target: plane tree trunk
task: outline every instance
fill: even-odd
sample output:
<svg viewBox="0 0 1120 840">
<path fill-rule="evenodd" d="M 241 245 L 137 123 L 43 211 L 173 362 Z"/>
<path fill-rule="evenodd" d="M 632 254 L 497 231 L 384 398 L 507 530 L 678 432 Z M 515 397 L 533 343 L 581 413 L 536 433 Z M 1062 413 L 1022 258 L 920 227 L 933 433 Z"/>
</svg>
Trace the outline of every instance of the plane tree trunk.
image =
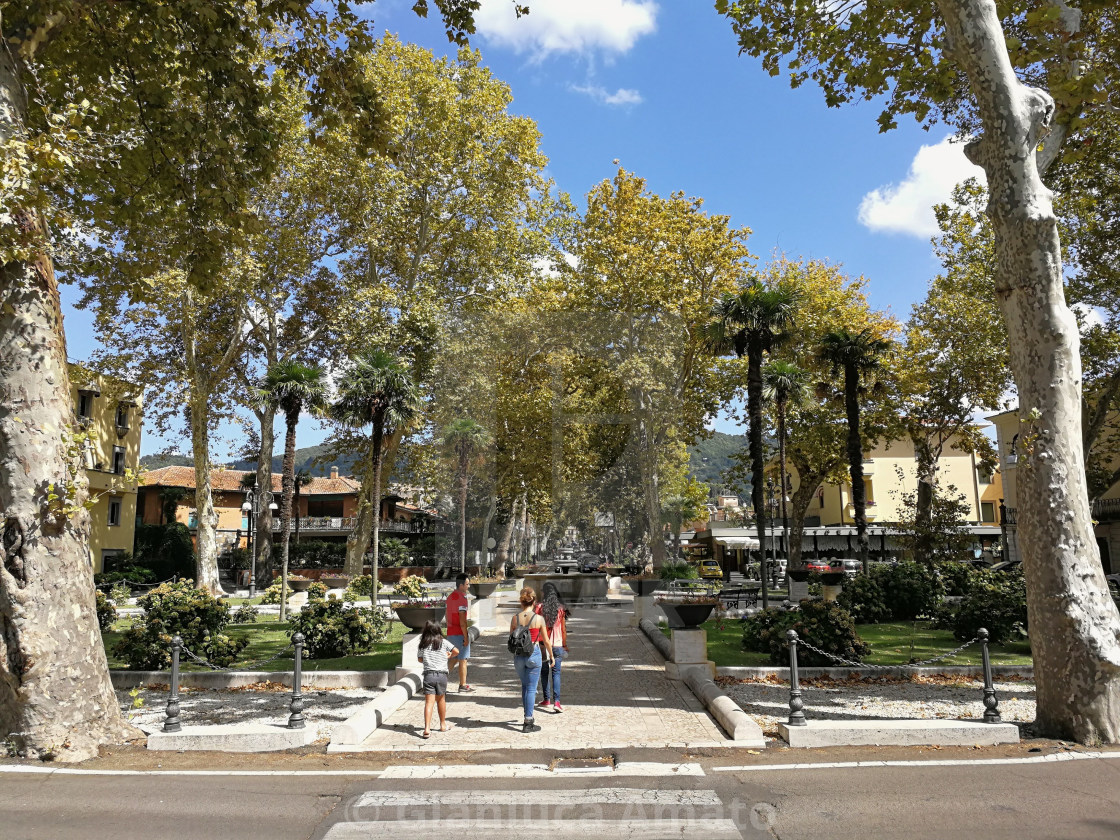
<svg viewBox="0 0 1120 840">
<path fill-rule="evenodd" d="M 1055 104 L 1046 92 L 1022 85 L 1012 68 L 994 0 L 938 0 L 951 39 L 952 55 L 968 77 L 984 130 L 966 150 L 971 160 L 986 169 L 997 262 L 995 286 L 1008 334 L 1011 367 L 1018 393 L 1020 421 L 1017 479 L 1018 531 L 1026 579 L 1037 697 L 1037 733 L 1091 744 L 1120 742 L 1120 615 L 1109 597 L 1093 529 L 1083 462 L 1079 336 L 1076 320 L 1065 301 L 1060 240 L 1050 192 L 1040 179 L 1038 146 L 1050 130 Z M 1047 161 L 1053 159 L 1053 148 L 1044 150 Z"/>
</svg>

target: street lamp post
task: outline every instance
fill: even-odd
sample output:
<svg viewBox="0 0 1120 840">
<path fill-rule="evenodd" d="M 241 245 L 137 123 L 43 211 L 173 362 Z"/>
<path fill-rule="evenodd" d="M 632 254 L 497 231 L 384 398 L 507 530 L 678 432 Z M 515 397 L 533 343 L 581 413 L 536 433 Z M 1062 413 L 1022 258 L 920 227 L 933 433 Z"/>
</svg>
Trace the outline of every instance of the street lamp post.
<svg viewBox="0 0 1120 840">
<path fill-rule="evenodd" d="M 249 598 L 255 597 L 256 589 L 255 571 L 256 561 L 253 543 L 253 530 L 254 524 L 253 505 L 255 496 L 254 491 L 255 487 L 247 490 L 246 498 L 241 508 L 247 520 L 247 549 L 249 553 L 251 561 L 250 577 L 249 582 Z"/>
<path fill-rule="evenodd" d="M 771 558 L 770 565 L 763 577 L 764 586 L 776 578 L 777 564 L 777 547 L 774 523 L 777 518 L 778 501 L 775 495 L 775 485 L 772 478 L 767 478 L 768 508 L 770 514 L 770 546 Z"/>
</svg>

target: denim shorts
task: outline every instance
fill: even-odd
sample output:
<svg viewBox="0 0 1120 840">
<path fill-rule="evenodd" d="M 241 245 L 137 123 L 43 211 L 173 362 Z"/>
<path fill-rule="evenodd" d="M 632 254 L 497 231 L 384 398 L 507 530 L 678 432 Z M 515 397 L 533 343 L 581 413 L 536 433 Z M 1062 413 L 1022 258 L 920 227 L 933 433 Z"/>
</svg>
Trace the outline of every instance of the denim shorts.
<svg viewBox="0 0 1120 840">
<path fill-rule="evenodd" d="M 422 679 L 423 693 L 427 695 L 445 696 L 447 691 L 448 677 L 447 672 L 441 671 L 424 671 Z"/>
<path fill-rule="evenodd" d="M 470 642 L 461 635 L 448 635 L 446 638 L 459 652 L 457 659 L 470 660 Z"/>
</svg>

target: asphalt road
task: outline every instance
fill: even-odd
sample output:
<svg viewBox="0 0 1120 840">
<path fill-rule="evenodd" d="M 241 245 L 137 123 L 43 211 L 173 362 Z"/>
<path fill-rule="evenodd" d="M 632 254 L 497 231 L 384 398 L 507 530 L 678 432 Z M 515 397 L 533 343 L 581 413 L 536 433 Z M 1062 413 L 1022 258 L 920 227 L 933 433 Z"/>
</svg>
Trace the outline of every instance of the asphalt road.
<svg viewBox="0 0 1120 840">
<path fill-rule="evenodd" d="M 0 836 L 6 840 L 66 840 L 179 838 L 256 840 L 334 840 L 461 835 L 477 838 L 538 836 L 552 840 L 606 836 L 650 840 L 670 837 L 824 839 L 867 838 L 1105 838 L 1120 838 L 1120 757 L 1039 763 L 928 762 L 913 766 L 814 767 L 761 765 L 727 771 L 734 758 L 696 760 L 668 754 L 642 757 L 640 762 L 621 760 L 615 769 L 576 767 L 556 773 L 543 765 L 396 764 L 379 774 L 323 775 L 283 770 L 265 776 L 226 771 L 119 771 L 0 774 Z"/>
</svg>

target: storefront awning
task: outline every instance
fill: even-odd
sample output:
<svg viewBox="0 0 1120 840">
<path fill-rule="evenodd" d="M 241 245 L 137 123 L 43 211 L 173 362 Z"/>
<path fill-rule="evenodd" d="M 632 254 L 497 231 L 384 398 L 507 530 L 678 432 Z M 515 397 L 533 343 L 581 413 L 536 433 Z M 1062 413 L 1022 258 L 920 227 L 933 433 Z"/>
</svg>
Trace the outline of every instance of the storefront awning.
<svg viewBox="0 0 1120 840">
<path fill-rule="evenodd" d="M 715 543 L 729 549 L 759 549 L 759 543 L 756 538 L 742 537 L 716 537 Z"/>
</svg>

